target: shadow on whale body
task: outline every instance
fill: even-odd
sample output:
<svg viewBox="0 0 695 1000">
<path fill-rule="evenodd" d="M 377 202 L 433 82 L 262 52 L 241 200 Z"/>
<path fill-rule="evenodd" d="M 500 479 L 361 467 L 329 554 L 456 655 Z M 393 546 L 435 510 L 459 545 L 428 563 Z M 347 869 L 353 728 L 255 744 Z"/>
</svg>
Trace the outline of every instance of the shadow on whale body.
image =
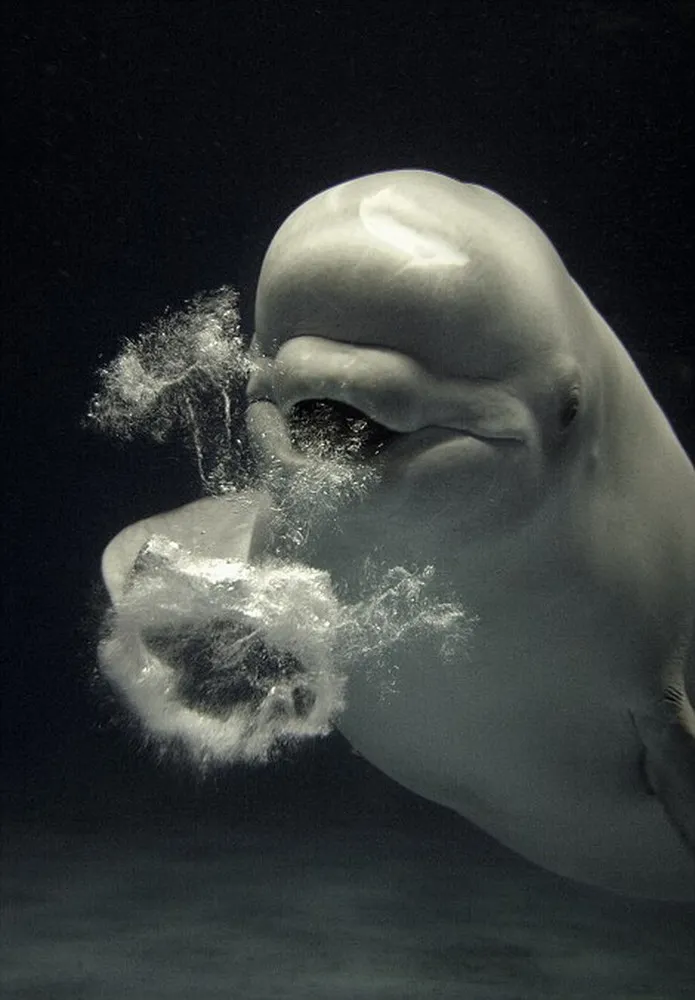
<svg viewBox="0 0 695 1000">
<path fill-rule="evenodd" d="M 215 723 L 223 734 L 227 719 L 258 734 L 258 713 L 284 720 L 278 734 L 311 735 L 336 724 L 360 753 L 394 779 L 422 796 L 451 807 L 525 857 L 559 874 L 620 892 L 664 899 L 695 898 L 695 640 L 695 472 L 662 413 L 620 342 L 567 272 L 551 243 L 525 214 L 489 190 L 424 171 L 394 171 L 356 179 L 311 198 L 286 220 L 268 248 L 259 279 L 249 362 L 247 427 L 260 472 L 257 490 L 211 498 L 125 529 L 105 550 L 103 568 L 117 620 L 129 621 L 102 643 L 101 666 L 152 726 L 134 692 L 153 662 L 185 671 L 186 645 L 172 649 L 174 626 L 234 616 L 291 658 L 273 674 L 242 718 L 224 710 Z M 234 598 L 268 567 L 301 567 L 325 588 L 309 616 L 293 631 L 297 599 L 266 628 L 267 611 Z M 397 610 L 384 599 L 396 586 L 366 585 L 365 566 L 400 573 Z M 178 546 L 164 587 L 153 539 Z M 344 471 L 331 503 L 324 503 L 320 475 L 334 467 Z M 305 645 L 319 621 L 327 626 L 301 683 Z M 134 586 L 150 593 L 144 617 L 127 609 Z M 166 597 L 186 578 L 186 613 Z M 284 683 L 284 701 L 275 715 L 267 707 Z M 216 670 L 228 668 L 228 647 L 223 642 Z M 276 586 L 299 594 L 280 570 Z M 412 628 L 418 607 L 432 613 Z M 384 670 L 393 678 L 385 696 Z"/>
</svg>

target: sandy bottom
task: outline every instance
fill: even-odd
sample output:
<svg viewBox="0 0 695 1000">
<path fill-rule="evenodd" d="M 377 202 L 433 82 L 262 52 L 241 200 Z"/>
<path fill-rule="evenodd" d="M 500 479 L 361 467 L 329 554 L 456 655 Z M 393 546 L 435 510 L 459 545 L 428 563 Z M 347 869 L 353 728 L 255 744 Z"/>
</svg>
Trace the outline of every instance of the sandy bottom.
<svg viewBox="0 0 695 1000">
<path fill-rule="evenodd" d="M 421 1000 L 512 1000 L 516 998 L 662 1000 L 691 996 L 695 975 L 695 906 L 628 901 L 586 889 L 534 869 L 492 843 L 452 843 L 453 825 L 423 833 L 382 828 L 260 829 L 250 826 L 226 829 L 189 821 L 153 823 L 146 831 L 125 823 L 107 831 L 78 825 L 47 828 L 38 823 L 10 825 L 3 834 L 3 917 L 2 996 L 7 1000 L 160 1000 L 323 998 L 327 1000 Z"/>
</svg>

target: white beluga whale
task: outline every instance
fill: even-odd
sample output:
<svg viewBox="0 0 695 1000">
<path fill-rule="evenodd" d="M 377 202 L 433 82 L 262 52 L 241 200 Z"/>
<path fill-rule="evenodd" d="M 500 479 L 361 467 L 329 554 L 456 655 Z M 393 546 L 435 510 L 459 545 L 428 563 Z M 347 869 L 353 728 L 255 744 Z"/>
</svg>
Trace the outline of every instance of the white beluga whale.
<svg viewBox="0 0 695 1000">
<path fill-rule="evenodd" d="M 695 898 L 695 471 L 625 349 L 570 276 L 548 239 L 531 219 L 499 195 L 431 172 L 403 170 L 371 175 L 335 187 L 307 201 L 283 223 L 266 254 L 258 282 L 247 422 L 260 470 L 271 470 L 265 491 L 227 500 L 208 499 L 124 530 L 104 552 L 104 576 L 116 608 L 150 539 L 160 534 L 194 550 L 251 564 L 291 558 L 327 575 L 342 602 L 360 600 L 366 566 L 430 568 L 422 599 L 458 603 L 476 624 L 446 657 L 429 633 L 408 633 L 390 650 L 397 681 L 387 697 L 367 652 L 353 655 L 337 726 L 363 756 L 406 788 L 457 811 L 510 848 L 553 872 L 620 892 L 662 898 Z M 315 425 L 332 441 L 360 432 L 350 461 L 376 474 L 336 507 L 320 511 L 296 533 L 284 497 L 314 460 L 305 431 Z"/>
</svg>

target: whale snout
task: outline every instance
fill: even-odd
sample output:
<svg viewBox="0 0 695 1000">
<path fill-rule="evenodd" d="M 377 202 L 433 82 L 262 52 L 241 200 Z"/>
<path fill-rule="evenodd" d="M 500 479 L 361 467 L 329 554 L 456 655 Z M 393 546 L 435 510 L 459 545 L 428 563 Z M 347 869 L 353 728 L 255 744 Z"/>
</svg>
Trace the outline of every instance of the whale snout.
<svg viewBox="0 0 695 1000">
<path fill-rule="evenodd" d="M 407 502 L 417 507 L 424 518 L 449 505 L 453 496 L 464 498 L 459 516 L 471 531 L 480 531 L 500 521 L 506 496 L 515 495 L 508 516 L 524 517 L 535 501 L 540 465 L 537 428 L 532 413 L 515 390 L 502 380 L 449 378 L 433 374 L 412 357 L 393 350 L 302 335 L 284 342 L 275 357 L 258 356 L 248 387 L 249 406 L 247 416 L 248 434 L 261 468 L 270 473 L 271 488 L 281 497 L 292 487 L 293 475 L 311 469 L 315 459 L 366 464 L 376 476 L 362 494 L 373 502 Z"/>
<path fill-rule="evenodd" d="M 423 368 L 407 356 L 394 351 L 338 343 L 320 338 L 304 336 L 290 340 L 283 345 L 274 361 L 250 380 L 248 391 L 249 399 L 270 398 L 286 417 L 296 406 L 307 401 L 330 401 L 356 411 L 368 420 L 393 432 L 408 433 L 419 429 L 431 422 L 432 416 L 426 404 L 432 399 L 434 389 L 433 380 Z"/>
<path fill-rule="evenodd" d="M 443 429 L 482 439 L 531 444 L 535 436 L 535 424 L 527 406 L 504 382 L 492 379 L 447 378 L 432 374 L 413 358 L 393 350 L 338 342 L 313 336 L 299 336 L 284 343 L 275 358 L 260 357 L 248 386 L 249 403 L 264 401 L 273 403 L 285 420 L 293 422 L 298 407 L 304 418 L 310 410 L 326 419 L 330 410 L 336 422 L 354 426 L 361 419 L 371 439 L 381 438 L 383 444 L 397 436 L 413 434 L 431 428 Z"/>
</svg>

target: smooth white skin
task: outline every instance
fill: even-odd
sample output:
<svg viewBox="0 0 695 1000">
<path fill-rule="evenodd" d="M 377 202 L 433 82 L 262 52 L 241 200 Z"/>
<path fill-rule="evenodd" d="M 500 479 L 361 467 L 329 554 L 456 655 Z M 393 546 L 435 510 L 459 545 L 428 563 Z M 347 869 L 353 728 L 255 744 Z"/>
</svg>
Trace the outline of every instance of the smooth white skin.
<svg viewBox="0 0 695 1000">
<path fill-rule="evenodd" d="M 318 195 L 290 216 L 269 247 L 258 285 L 254 347 L 259 365 L 249 385 L 249 429 L 261 461 L 292 473 L 307 459 L 291 446 L 285 417 L 298 400 L 326 398 L 348 403 L 405 436 L 378 458 L 383 477 L 366 498 L 316 527 L 298 557 L 328 571 L 345 596 L 358 596 L 364 558 L 376 555 L 389 564 L 435 565 L 434 591 L 457 599 L 480 617 L 471 645 L 460 658 L 447 663 L 424 642 L 397 650 L 398 688 L 391 699 L 380 698 L 368 664 L 354 664 L 339 728 L 366 758 L 406 787 L 460 812 L 510 847 L 552 871 L 619 891 L 671 899 L 695 897 L 695 869 L 658 800 L 646 792 L 639 768 L 640 745 L 631 714 L 650 710 L 667 683 L 685 688 L 695 672 L 692 636 L 695 604 L 695 477 L 691 464 L 625 350 L 567 273 L 548 239 L 526 215 L 490 191 L 422 171 L 400 171 L 361 178 Z M 265 513 L 257 519 L 250 557 L 273 551 L 278 527 Z M 575 419 L 562 421 L 570 398 L 580 400 Z"/>
</svg>

